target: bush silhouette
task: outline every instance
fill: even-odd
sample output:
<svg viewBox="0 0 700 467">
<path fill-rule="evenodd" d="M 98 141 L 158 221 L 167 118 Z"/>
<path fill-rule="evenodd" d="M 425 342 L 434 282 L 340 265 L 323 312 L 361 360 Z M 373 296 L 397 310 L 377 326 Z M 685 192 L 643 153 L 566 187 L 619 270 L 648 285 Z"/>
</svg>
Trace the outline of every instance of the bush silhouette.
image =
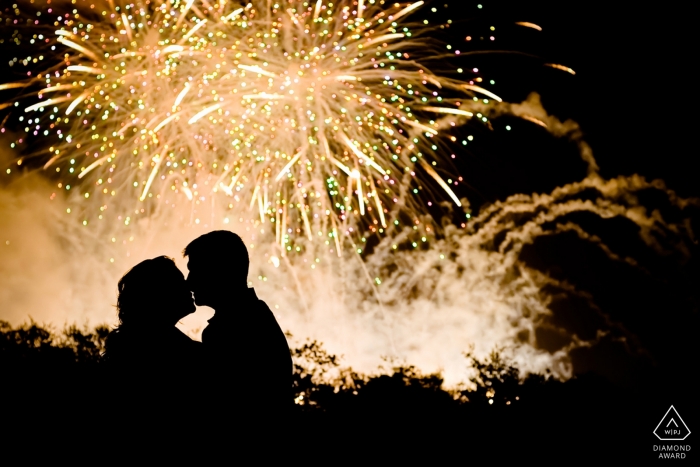
<svg viewBox="0 0 700 467">
<path fill-rule="evenodd" d="M 588 379 L 563 383 L 545 375 L 529 375 L 523 379 L 517 367 L 505 358 L 502 349 L 496 349 L 484 359 L 477 358 L 471 350 L 465 353 L 465 367 L 471 367 L 475 373 L 470 380 L 472 388 L 445 389 L 443 377 L 439 373 L 425 374 L 412 365 L 391 365 L 372 374 L 365 374 L 342 365 L 338 357 L 327 352 L 319 342 L 308 340 L 302 344 L 291 348 L 293 363 L 293 382 L 289 393 L 296 415 L 340 415 L 350 420 L 370 417 L 391 418 L 410 416 L 433 417 L 488 411 L 509 410 L 528 401 L 539 404 L 575 396 L 576 391 L 589 391 L 591 385 L 603 385 Z M 77 394 L 89 389 L 97 394 L 105 391 L 103 355 L 109 327 L 104 324 L 91 329 L 70 324 L 60 331 L 50 326 L 40 325 L 33 321 L 14 327 L 0 320 L 0 367 L 8 383 L 3 387 L 26 401 L 30 394 L 44 397 L 49 393 L 61 392 Z"/>
<path fill-rule="evenodd" d="M 37 366 L 52 367 L 76 364 L 84 365 L 98 363 L 104 350 L 104 343 L 109 330 L 107 326 L 99 326 L 92 330 L 71 325 L 58 332 L 46 325 L 42 326 L 32 321 L 13 328 L 8 322 L 0 320 L 0 361 L 3 366 Z"/>
</svg>

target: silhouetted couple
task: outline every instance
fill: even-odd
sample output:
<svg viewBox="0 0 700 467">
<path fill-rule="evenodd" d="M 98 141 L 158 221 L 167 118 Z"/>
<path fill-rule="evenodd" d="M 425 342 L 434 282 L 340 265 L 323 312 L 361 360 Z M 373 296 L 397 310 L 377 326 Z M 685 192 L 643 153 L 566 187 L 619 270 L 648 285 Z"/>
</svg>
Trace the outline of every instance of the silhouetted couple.
<svg viewBox="0 0 700 467">
<path fill-rule="evenodd" d="M 247 249 L 239 236 L 229 231 L 213 231 L 194 240 L 184 250 L 189 272 L 186 280 L 171 258 L 163 256 L 141 262 L 124 275 L 119 282 L 117 307 L 120 325 L 108 336 L 105 357 L 121 400 L 139 401 L 141 407 L 160 407 L 175 404 L 206 417 L 282 417 L 291 402 L 292 361 L 286 338 L 270 309 L 247 284 L 249 261 Z M 215 313 L 202 333 L 202 343 L 192 340 L 174 326 L 179 320 L 195 311 L 195 304 L 213 308 Z"/>
</svg>

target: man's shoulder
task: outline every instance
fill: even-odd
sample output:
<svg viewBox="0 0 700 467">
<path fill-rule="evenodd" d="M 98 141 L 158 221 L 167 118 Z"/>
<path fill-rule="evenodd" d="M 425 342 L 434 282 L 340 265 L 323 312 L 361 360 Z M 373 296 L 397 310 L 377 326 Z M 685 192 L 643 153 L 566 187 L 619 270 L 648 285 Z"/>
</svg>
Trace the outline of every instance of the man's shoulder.
<svg viewBox="0 0 700 467">
<path fill-rule="evenodd" d="M 216 333 L 221 329 L 228 327 L 227 323 L 220 319 L 216 319 L 213 317 L 207 321 L 207 324 L 204 328 L 202 332 L 202 341 L 204 344 L 206 336 L 210 336 Z"/>
</svg>

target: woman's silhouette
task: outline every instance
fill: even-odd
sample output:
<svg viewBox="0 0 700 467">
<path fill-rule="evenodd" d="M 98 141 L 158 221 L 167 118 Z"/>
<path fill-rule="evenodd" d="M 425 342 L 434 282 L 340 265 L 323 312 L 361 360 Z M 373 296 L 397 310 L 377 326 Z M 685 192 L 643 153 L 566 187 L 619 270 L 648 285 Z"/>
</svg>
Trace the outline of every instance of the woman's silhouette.
<svg viewBox="0 0 700 467">
<path fill-rule="evenodd" d="M 174 326 L 179 320 L 195 311 L 194 302 L 183 275 L 170 257 L 161 256 L 156 258 L 143 261 L 135 266 L 122 277 L 118 284 L 118 293 L 117 305 L 119 326 L 109 334 L 106 344 L 105 360 L 123 382 L 130 380 L 138 380 L 137 385 L 142 386 L 147 383 L 164 383 L 172 378 L 179 379 L 190 378 L 195 375 L 184 376 L 199 366 L 200 361 L 201 343 L 194 341 Z"/>
</svg>

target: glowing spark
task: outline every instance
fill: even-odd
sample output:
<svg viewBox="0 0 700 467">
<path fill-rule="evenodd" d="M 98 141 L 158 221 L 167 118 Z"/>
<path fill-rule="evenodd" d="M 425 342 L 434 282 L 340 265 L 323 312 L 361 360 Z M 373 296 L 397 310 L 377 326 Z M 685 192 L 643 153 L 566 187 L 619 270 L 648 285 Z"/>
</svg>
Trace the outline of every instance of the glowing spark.
<svg viewBox="0 0 700 467">
<path fill-rule="evenodd" d="M 104 70 L 98 68 L 79 65 L 72 65 L 65 68 L 69 71 L 80 71 L 93 74 L 103 74 Z"/>
<path fill-rule="evenodd" d="M 190 37 L 207 23 L 207 20 L 205 19 L 196 24 L 193 28 L 191 28 L 189 32 L 179 41 L 179 44 L 184 44 Z"/>
<path fill-rule="evenodd" d="M 150 174 L 146 184 L 140 197 L 140 201 L 144 201 L 147 195 L 153 181 L 157 175 L 162 161 L 165 158 L 159 155 L 156 155 L 154 159 L 155 164 Z"/>
<path fill-rule="evenodd" d="M 215 104 L 211 106 L 206 108 L 199 112 L 188 121 L 189 125 L 193 124 L 199 120 L 203 117 L 214 111 L 218 110 L 221 106 L 221 104 Z"/>
<path fill-rule="evenodd" d="M 240 15 L 244 10 L 243 8 L 239 8 L 224 18 L 224 21 L 231 21 Z"/>
<path fill-rule="evenodd" d="M 188 0 L 181 12 L 177 21 L 176 26 L 179 27 L 182 23 L 190 9 L 191 9 L 194 2 L 194 0 Z"/>
<path fill-rule="evenodd" d="M 243 96 L 244 99 L 255 100 L 253 99 L 271 100 L 275 100 L 284 99 L 287 97 L 286 96 L 278 94 L 270 94 L 263 92 L 262 93 L 256 94 L 248 94 Z"/>
<path fill-rule="evenodd" d="M 306 212 L 306 205 L 302 204 L 300 208 L 308 240 L 311 241 L 313 240 L 312 232 L 310 224 L 307 213 Z"/>
<path fill-rule="evenodd" d="M 156 133 L 166 125 L 178 117 L 179 117 L 180 113 L 178 112 L 168 117 L 162 121 L 153 129 L 153 133 Z"/>
<path fill-rule="evenodd" d="M 385 218 L 384 213 L 383 207 L 379 198 L 377 194 L 376 185 L 375 187 L 374 178 L 370 177 L 371 188 L 372 192 L 372 197 L 374 198 L 380 218 L 381 223 L 382 227 L 386 228 L 387 226 Z"/>
<path fill-rule="evenodd" d="M 351 149 L 355 155 L 359 158 L 360 161 L 365 161 L 369 165 L 373 167 L 377 170 L 384 175 L 386 175 L 386 171 L 381 167 L 371 160 L 370 156 L 366 155 L 356 147 L 354 143 L 343 133 L 341 133 L 340 137 L 349 149 Z"/>
<path fill-rule="evenodd" d="M 352 178 L 355 178 L 357 183 L 357 192 L 360 208 L 360 213 L 361 215 L 365 215 L 365 210 L 364 197 L 362 188 L 362 184 L 361 177 L 358 170 L 357 175 L 357 176 Z"/>
<path fill-rule="evenodd" d="M 320 14 L 323 2 L 323 0 L 318 0 L 315 7 L 314 16 L 314 20 L 318 19 L 318 18 Z"/>
<path fill-rule="evenodd" d="M 570 68 L 563 65 L 548 63 L 544 65 L 546 66 L 564 71 L 574 75 L 576 74 L 574 70 Z"/>
<path fill-rule="evenodd" d="M 487 96 L 497 101 L 498 102 L 502 102 L 501 98 L 495 94 L 485 89 L 475 85 L 471 85 L 467 84 L 461 86 L 465 89 L 466 89 L 475 91 L 479 93 Z"/>
<path fill-rule="evenodd" d="M 130 41 L 133 40 L 132 33 L 132 32 L 129 21 L 126 15 L 127 14 L 122 13 L 121 17 L 122 19 L 122 23 L 125 29 L 124 29 L 126 34 Z"/>
<path fill-rule="evenodd" d="M 352 176 L 352 171 L 345 165 L 332 156 L 329 146 L 328 141 L 325 137 L 322 137 L 322 142 L 326 156 L 326 157 L 338 167 L 345 173 L 349 176 Z"/>
<path fill-rule="evenodd" d="M 428 173 L 445 191 L 455 203 L 456 205 L 461 207 L 462 205 L 461 201 L 447 184 L 437 173 L 428 162 L 426 162 L 424 158 L 418 158 L 421 165 Z"/>
<path fill-rule="evenodd" d="M 399 12 L 395 15 L 389 17 L 392 21 L 396 21 L 400 18 L 408 14 L 414 10 L 418 8 L 424 4 L 424 1 L 420 0 L 422 1 L 415 2 L 414 4 L 410 5 Z"/>
<path fill-rule="evenodd" d="M 329 159 L 344 172 L 349 176 L 352 176 L 352 171 L 347 166 L 343 164 L 332 156 L 328 156 Z"/>
<path fill-rule="evenodd" d="M 44 101 L 40 102 L 25 108 L 25 112 L 29 112 L 37 110 L 43 107 L 46 107 L 55 104 L 59 103 L 64 102 L 70 99 L 69 97 L 60 97 L 58 98 L 51 99 Z"/>
<path fill-rule="evenodd" d="M 4 84 L 0 84 L 0 90 L 22 88 L 29 86 L 29 83 L 8 83 Z"/>
<path fill-rule="evenodd" d="M 367 42 L 363 44 L 360 44 L 364 47 L 367 47 L 376 43 L 393 40 L 394 39 L 404 38 L 406 34 L 399 33 L 396 33 L 392 34 L 388 34 L 376 37 Z"/>
<path fill-rule="evenodd" d="M 456 109 L 440 107 L 434 107 L 428 106 L 421 109 L 428 111 L 437 113 L 441 113 L 459 115 L 469 117 L 473 116 L 473 112 L 465 111 L 460 109 Z"/>
<path fill-rule="evenodd" d="M 79 96 L 74 100 L 73 101 L 66 110 L 64 114 L 68 115 L 84 100 L 89 96 L 89 92 L 85 92 Z"/>
<path fill-rule="evenodd" d="M 61 43 L 80 52 L 96 61 L 100 60 L 98 56 L 91 51 L 84 47 L 74 42 L 64 38 L 60 36 L 57 40 Z"/>
<path fill-rule="evenodd" d="M 257 199 L 258 203 L 260 222 L 263 223 L 265 222 L 265 207 L 266 203 L 264 203 L 263 198 L 258 194 Z"/>
<path fill-rule="evenodd" d="M 536 118 L 529 115 L 521 115 L 521 118 L 536 124 L 545 128 L 547 128 L 547 124 L 544 122 Z"/>
<path fill-rule="evenodd" d="M 438 87 L 438 88 L 442 88 L 442 84 L 436 79 L 431 76 L 427 76 L 423 79 L 425 79 L 432 84 Z"/>
<path fill-rule="evenodd" d="M 109 158 L 109 156 L 103 156 L 103 157 L 95 161 L 91 164 L 77 176 L 79 177 L 77 178 L 81 179 L 97 167 L 101 165 L 105 162 L 105 160 Z M 49 166 L 48 165 L 44 167 L 45 169 Z"/>
<path fill-rule="evenodd" d="M 276 177 L 276 181 L 280 181 L 282 178 L 287 172 L 297 161 L 303 153 L 303 151 L 300 151 L 295 155 Z"/>
<path fill-rule="evenodd" d="M 291 9 L 287 9 L 286 11 L 294 24 L 298 26 L 299 22 L 296 17 L 295 13 Z"/>
<path fill-rule="evenodd" d="M 43 94 L 65 90 L 73 89 L 77 86 L 75 86 L 71 84 L 68 84 L 64 85 L 55 85 L 57 86 L 48 87 L 39 91 L 39 94 Z"/>
<path fill-rule="evenodd" d="M 183 186 L 182 189 L 189 201 L 190 199 L 190 202 L 193 198 L 193 194 L 190 188 L 186 186 Z"/>
<path fill-rule="evenodd" d="M 186 83 L 183 89 L 178 95 L 174 103 L 173 102 L 173 107 L 178 107 L 181 103 L 184 98 L 191 88 L 191 86 L 187 83 Z"/>
<path fill-rule="evenodd" d="M 61 157 L 59 156 L 61 155 L 57 154 L 53 156 L 44 164 L 43 169 L 45 170 L 49 167 L 57 160 Z"/>
<path fill-rule="evenodd" d="M 264 70 L 258 66 L 238 65 L 238 68 L 242 69 L 263 75 L 274 78 L 278 77 L 277 76 L 276 74 Z"/>
<path fill-rule="evenodd" d="M 241 175 L 241 172 L 240 172 L 233 176 L 231 181 L 229 185 L 228 186 L 223 184 L 224 183 L 220 183 L 220 185 L 224 190 L 224 191 L 227 195 L 231 196 L 233 195 L 233 191 L 232 190 Z M 229 174 L 232 169 L 232 167 L 226 171 L 221 177 L 220 180 L 222 180 Z"/>
<path fill-rule="evenodd" d="M 256 185 L 255 189 L 254 189 L 249 207 L 252 208 L 259 194 L 260 189 L 260 185 Z"/>
<path fill-rule="evenodd" d="M 166 47 L 160 52 L 164 55 L 165 55 L 182 52 L 185 48 L 183 46 L 179 45 L 170 45 Z"/>
<path fill-rule="evenodd" d="M 284 252 L 284 246 L 281 237 L 281 228 L 280 215 L 279 210 L 275 210 L 275 242 L 280 245 L 280 250 L 283 255 Z"/>
<path fill-rule="evenodd" d="M 380 218 L 381 223 L 382 227 L 386 228 L 387 226 L 386 222 L 383 208 L 380 200 L 376 193 L 377 192 L 373 192 L 373 197 L 375 201 Z"/>
<path fill-rule="evenodd" d="M 420 123 L 407 119 L 406 118 L 405 123 L 406 123 L 425 132 L 435 135 L 438 135 L 438 131 L 434 129 Z"/>
<path fill-rule="evenodd" d="M 539 25 L 529 22 L 517 22 L 514 24 L 519 25 L 525 27 L 534 29 L 538 31 L 542 31 L 542 29 Z"/>
<path fill-rule="evenodd" d="M 233 190 L 228 186 L 223 183 L 219 183 L 218 187 L 222 189 L 226 195 L 231 196 L 233 195 Z M 216 187 L 215 189 L 212 191 L 216 191 Z"/>
</svg>

